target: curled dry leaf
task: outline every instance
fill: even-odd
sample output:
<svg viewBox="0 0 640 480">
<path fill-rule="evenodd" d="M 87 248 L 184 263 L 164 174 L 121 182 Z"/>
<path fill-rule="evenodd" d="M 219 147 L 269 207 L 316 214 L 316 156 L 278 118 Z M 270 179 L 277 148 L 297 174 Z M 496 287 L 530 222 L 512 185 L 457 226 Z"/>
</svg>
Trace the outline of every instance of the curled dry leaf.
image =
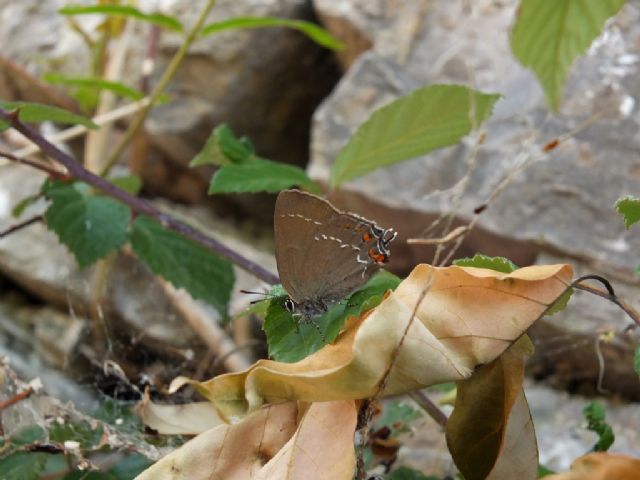
<svg viewBox="0 0 640 480">
<path fill-rule="evenodd" d="M 336 342 L 297 363 L 289 364 L 261 359 L 245 372 L 222 375 L 205 382 L 196 382 L 182 377 L 175 380 L 170 388 L 174 390 L 187 383 L 194 384 L 200 393 L 215 404 L 221 417 L 228 421 L 237 421 L 266 403 L 283 403 L 291 400 L 324 401 L 367 398 L 375 394 L 382 379 L 389 373 L 383 394 L 398 394 L 439 383 L 467 378 L 478 365 L 491 363 L 530 327 L 565 290 L 571 280 L 572 272 L 569 265 L 557 265 L 525 267 L 508 274 L 486 269 L 456 266 L 440 268 L 422 264 L 418 266 L 379 306 L 359 319 L 351 318 Z M 409 322 L 410 326 L 400 348 L 398 347 Z"/>
<path fill-rule="evenodd" d="M 625 455 L 600 452 L 594 452 L 579 458 L 574 461 L 569 472 L 546 476 L 545 479 L 552 480 L 635 480 L 640 479 L 640 459 Z"/>
<path fill-rule="evenodd" d="M 538 453 L 534 428 L 527 402 L 522 388 L 525 355 L 532 353 L 533 347 L 528 337 L 523 336 L 498 358 L 489 364 L 479 367 L 470 378 L 459 382 L 454 410 L 446 426 L 446 434 L 448 447 L 456 464 L 466 480 L 537 479 Z"/>
<path fill-rule="evenodd" d="M 268 406 L 258 410 L 235 425 L 221 425 L 200 435 L 165 457 L 138 476 L 137 480 L 161 479 L 166 480 L 235 480 L 245 479 L 260 480 L 277 479 L 288 480 L 309 478 L 332 480 L 352 479 L 355 464 L 353 438 L 357 417 L 357 410 L 353 401 L 338 401 L 303 405 L 293 402 Z"/>
<path fill-rule="evenodd" d="M 194 435 L 204 432 L 224 423 L 217 414 L 215 407 L 209 402 L 199 402 L 179 405 L 163 404 L 154 403 L 150 400 L 148 392 L 146 390 L 142 401 L 136 405 L 135 410 L 138 415 L 146 425 L 161 434 L 186 435 Z"/>
</svg>

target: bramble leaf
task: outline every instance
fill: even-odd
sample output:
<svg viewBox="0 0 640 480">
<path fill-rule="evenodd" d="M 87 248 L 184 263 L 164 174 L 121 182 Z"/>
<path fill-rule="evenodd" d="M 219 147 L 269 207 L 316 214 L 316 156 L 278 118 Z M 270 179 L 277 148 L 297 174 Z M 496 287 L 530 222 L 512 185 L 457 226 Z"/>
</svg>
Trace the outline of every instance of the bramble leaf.
<svg viewBox="0 0 640 480">
<path fill-rule="evenodd" d="M 127 241 L 130 213 L 129 208 L 117 201 L 107 197 L 94 195 L 86 184 L 80 183 L 47 182 L 44 187 L 45 194 L 52 202 L 44 215 L 48 228 L 56 233 L 60 241 L 73 253 L 81 269 L 90 265 L 110 252 L 119 248 Z"/>
<path fill-rule="evenodd" d="M 152 272 L 165 278 L 177 288 L 184 288 L 195 298 L 203 300 L 213 306 L 225 317 L 234 281 L 234 273 L 231 264 L 206 248 L 179 234 L 164 228 L 157 222 L 149 217 L 139 216 L 132 225 L 131 242 L 133 249 L 140 259 L 146 263 Z"/>
</svg>

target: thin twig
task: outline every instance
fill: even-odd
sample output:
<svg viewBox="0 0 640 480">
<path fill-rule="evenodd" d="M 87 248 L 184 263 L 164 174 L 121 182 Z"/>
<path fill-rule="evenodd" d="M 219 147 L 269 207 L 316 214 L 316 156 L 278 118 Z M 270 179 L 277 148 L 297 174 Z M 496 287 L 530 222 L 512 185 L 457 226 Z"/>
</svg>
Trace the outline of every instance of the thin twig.
<svg viewBox="0 0 640 480">
<path fill-rule="evenodd" d="M 36 216 L 14 225 L 5 230 L 0 232 L 0 238 L 3 238 L 33 224 L 39 222 L 43 219 L 42 215 L 36 215 Z"/>
<path fill-rule="evenodd" d="M 448 418 L 440 408 L 428 397 L 420 390 L 416 390 L 409 393 L 409 396 L 420 406 L 444 429 L 446 425 Z"/>
<path fill-rule="evenodd" d="M 32 387 L 28 387 L 28 388 L 9 398 L 1 402 L 0 403 L 0 411 L 1 411 L 29 397 L 34 391 Z"/>
<path fill-rule="evenodd" d="M 606 299 L 617 305 L 620 308 L 632 319 L 635 324 L 634 327 L 640 326 L 640 316 L 636 310 L 617 296 L 608 280 L 598 275 L 591 274 L 578 277 L 570 286 L 578 289 L 583 290 Z M 606 291 L 586 285 L 580 284 L 586 280 L 596 280 L 602 283 L 605 287 Z"/>
<path fill-rule="evenodd" d="M 248 259 L 214 239 L 185 223 L 169 215 L 162 212 L 146 200 L 133 196 L 101 177 L 87 170 L 68 154 L 49 142 L 35 129 L 20 121 L 16 115 L 0 109 L 0 118 L 8 123 L 38 146 L 45 154 L 65 167 L 72 177 L 89 184 L 127 205 L 136 212 L 151 217 L 167 228 L 179 233 L 224 257 L 268 284 L 275 284 L 279 282 L 278 277 L 258 264 Z"/>
<path fill-rule="evenodd" d="M 189 48 L 197 38 L 206 19 L 217 0 L 209 0 L 202 10 L 196 22 L 185 38 L 180 47 L 169 63 L 162 76 L 150 94 L 150 103 L 142 110 L 130 125 L 124 134 L 121 141 L 114 149 L 101 172 L 103 176 L 109 172 L 112 167 L 118 160 L 126 148 L 142 126 L 152 106 L 156 103 L 175 74 L 187 53 Z"/>
<path fill-rule="evenodd" d="M 20 157 L 7 152 L 0 151 L 0 157 L 5 158 L 14 162 L 27 165 L 42 171 L 46 173 L 51 177 L 56 178 L 62 178 L 66 176 L 66 173 L 37 161 L 32 160 Z"/>
</svg>

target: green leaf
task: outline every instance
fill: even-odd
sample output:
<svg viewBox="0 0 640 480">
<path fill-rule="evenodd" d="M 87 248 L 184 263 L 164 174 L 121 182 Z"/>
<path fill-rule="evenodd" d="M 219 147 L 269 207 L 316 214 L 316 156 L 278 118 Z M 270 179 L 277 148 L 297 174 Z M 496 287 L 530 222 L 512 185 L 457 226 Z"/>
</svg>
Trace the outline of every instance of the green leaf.
<svg viewBox="0 0 640 480">
<path fill-rule="evenodd" d="M 41 426 L 37 425 L 32 425 L 19 430 L 18 432 L 11 436 L 10 440 L 12 444 L 17 445 L 24 445 L 31 444 L 37 442 L 44 442 L 46 439 L 46 432 Z"/>
<path fill-rule="evenodd" d="M 137 195 L 142 187 L 142 182 L 141 178 L 137 175 L 126 175 L 118 177 L 110 178 L 109 181 L 121 189 L 132 195 Z"/>
<path fill-rule="evenodd" d="M 212 178 L 209 189 L 209 194 L 228 193 L 246 193 L 267 192 L 274 193 L 292 186 L 314 187 L 314 182 L 309 178 L 304 170 L 296 166 L 260 159 L 256 159 L 247 163 L 227 165 L 218 169 Z"/>
<path fill-rule="evenodd" d="M 640 345 L 639 343 L 636 347 L 634 354 L 634 369 L 635 371 L 638 375 L 640 378 Z"/>
<path fill-rule="evenodd" d="M 30 195 L 24 198 L 17 203 L 13 208 L 11 212 L 12 216 L 17 218 L 21 216 L 27 208 L 36 202 L 42 197 L 42 193 L 38 193 L 36 194 Z"/>
<path fill-rule="evenodd" d="M 79 124 L 91 129 L 97 129 L 98 127 L 93 121 L 85 117 L 54 106 L 29 102 L 10 102 L 0 101 L 0 108 L 6 111 L 18 110 L 18 118 L 25 123 L 38 123 L 48 121 L 64 124 Z M 0 131 L 9 127 L 7 122 L 0 120 Z"/>
<path fill-rule="evenodd" d="M 467 258 L 457 259 L 452 262 L 455 265 L 463 267 L 468 267 L 485 268 L 504 273 L 510 273 L 520 268 L 508 259 L 503 257 L 491 257 L 480 254 L 476 254 L 473 258 Z"/>
<path fill-rule="evenodd" d="M 49 73 L 43 76 L 47 82 L 54 84 L 60 84 L 69 86 L 94 88 L 98 90 L 108 90 L 122 97 L 137 100 L 142 99 L 145 95 L 141 92 L 120 82 L 110 81 L 101 78 L 91 77 L 72 77 L 54 73 Z"/>
<path fill-rule="evenodd" d="M 44 188 L 45 194 L 52 202 L 44 215 L 48 228 L 56 233 L 60 241 L 72 252 L 81 268 L 88 266 L 112 251 L 122 246 L 127 240 L 130 211 L 125 205 L 108 197 L 92 195 L 89 187 L 85 184 L 78 182 L 72 184 L 60 182 L 47 182 Z"/>
<path fill-rule="evenodd" d="M 435 149 L 458 143 L 461 138 L 483 122 L 491 113 L 493 106 L 500 96 L 496 94 L 487 94 L 457 85 L 431 85 L 417 90 L 375 111 L 340 152 L 331 170 L 330 186 L 336 188 L 345 181 L 382 167 L 425 154 Z"/>
<path fill-rule="evenodd" d="M 406 433 L 410 430 L 408 426 L 411 422 L 423 416 L 421 412 L 408 403 L 401 401 L 393 401 L 385 405 L 382 417 L 375 422 L 378 427 L 387 426 L 391 431 L 391 436 L 396 436 L 402 433 Z"/>
<path fill-rule="evenodd" d="M 203 148 L 191 161 L 190 167 L 194 167 L 208 164 L 221 166 L 236 163 L 241 164 L 255 159 L 255 150 L 250 140 L 245 137 L 236 137 L 230 127 L 226 124 L 221 124 L 214 129 L 209 136 Z"/>
<path fill-rule="evenodd" d="M 556 472 L 541 464 L 539 464 L 538 469 L 538 478 L 542 478 L 549 475 L 556 473 Z"/>
<path fill-rule="evenodd" d="M 81 421 L 74 422 L 67 420 L 62 423 L 54 422 L 49 426 L 49 437 L 50 441 L 63 444 L 66 441 L 75 441 L 79 443 L 81 448 L 86 449 L 92 449 L 100 445 L 104 430 L 101 424 L 96 424 L 94 429 L 89 422 Z"/>
<path fill-rule="evenodd" d="M 200 35 L 204 37 L 221 31 L 233 29 L 247 29 L 269 27 L 286 27 L 295 29 L 308 37 L 316 43 L 324 47 L 335 50 L 342 50 L 343 44 L 328 32 L 316 24 L 311 22 L 271 17 L 237 17 L 225 21 L 209 24 L 202 28 Z"/>
<path fill-rule="evenodd" d="M 317 329 L 320 330 L 327 342 L 332 342 L 336 338 L 343 326 L 346 318 L 351 315 L 358 315 L 366 309 L 372 308 L 380 302 L 387 290 L 396 288 L 400 281 L 398 277 L 386 271 L 380 271 L 375 275 L 363 286 L 347 299 L 335 304 L 323 315 L 313 319 L 315 326 L 309 319 L 297 321 L 283 306 L 285 295 L 284 290 L 280 290 L 283 295 L 272 299 L 269 305 L 263 326 L 267 339 L 270 357 L 280 362 L 296 362 L 325 346 L 323 340 Z"/>
<path fill-rule="evenodd" d="M 146 263 L 153 273 L 160 275 L 172 283 L 176 288 L 184 288 L 195 298 L 203 300 L 213 306 L 225 317 L 234 281 L 234 273 L 231 264 L 206 248 L 179 234 L 165 229 L 157 222 L 149 217 L 139 216 L 132 225 L 131 242 L 133 249 L 140 259 Z"/>
<path fill-rule="evenodd" d="M 596 451 L 607 451 L 614 442 L 615 436 L 610 425 L 605 422 L 605 410 L 601 403 L 595 402 L 595 401 L 588 404 L 583 410 L 583 415 L 588 423 L 587 428 L 592 431 L 598 434 L 599 438 L 598 442 L 594 445 L 593 450 Z"/>
<path fill-rule="evenodd" d="M 625 225 L 627 229 L 640 220 L 640 198 L 631 196 L 627 196 L 619 199 L 615 204 L 615 208 L 618 213 L 623 216 Z"/>
<path fill-rule="evenodd" d="M 521 0 L 516 21 L 512 32 L 511 47 L 514 55 L 524 66 L 533 70 L 544 90 L 550 107 L 554 110 L 558 110 L 567 73 L 576 58 L 585 51 L 602 30 L 606 20 L 617 12 L 626 0 Z"/>
<path fill-rule="evenodd" d="M 26 452 L 16 452 L 0 458 L 0 471 L 4 480 L 38 480 L 47 460 L 48 454 L 39 452 L 38 453 Z"/>
<path fill-rule="evenodd" d="M 136 477 L 138 475 L 152 464 L 150 460 L 143 456 L 138 454 L 131 454 L 118 462 L 115 466 L 110 469 L 109 472 L 114 478 L 114 480 L 129 480 Z"/>
<path fill-rule="evenodd" d="M 569 289 L 562 294 L 547 310 L 544 315 L 550 316 L 561 311 L 565 309 L 575 289 Z"/>
<path fill-rule="evenodd" d="M 385 476 L 385 480 L 440 480 L 435 476 L 426 476 L 420 471 L 404 466 L 402 466 Z"/>
<path fill-rule="evenodd" d="M 97 5 L 91 6 L 72 5 L 61 8 L 58 12 L 63 15 L 74 15 L 97 14 L 102 14 L 114 16 L 123 16 L 133 18 L 161 26 L 170 30 L 181 32 L 183 31 L 183 26 L 176 18 L 158 13 L 150 14 L 146 14 L 131 6 L 123 5 Z"/>
</svg>

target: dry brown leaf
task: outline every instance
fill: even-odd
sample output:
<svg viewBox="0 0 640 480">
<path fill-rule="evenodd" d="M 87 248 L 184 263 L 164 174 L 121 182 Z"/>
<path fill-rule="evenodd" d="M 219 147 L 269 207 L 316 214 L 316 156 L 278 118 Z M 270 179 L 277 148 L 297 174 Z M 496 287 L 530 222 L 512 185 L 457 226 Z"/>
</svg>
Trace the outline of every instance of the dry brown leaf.
<svg viewBox="0 0 640 480">
<path fill-rule="evenodd" d="M 200 435 L 165 457 L 138 476 L 136 480 L 201 480 L 266 480 L 270 479 L 293 480 L 313 478 L 331 480 L 351 479 L 355 463 L 353 441 L 357 415 L 357 409 L 352 401 L 313 403 L 303 413 L 296 402 L 265 407 L 250 415 L 241 422 L 234 425 L 222 425 Z"/>
<path fill-rule="evenodd" d="M 192 435 L 202 433 L 224 423 L 217 414 L 215 407 L 209 402 L 200 402 L 178 405 L 162 404 L 158 404 L 151 401 L 146 391 L 142 401 L 136 405 L 135 411 L 141 418 L 145 425 L 155 430 L 161 434 L 166 434 L 181 435 L 179 434 Z"/>
<path fill-rule="evenodd" d="M 552 480 L 636 480 L 640 479 L 640 459 L 626 455 L 601 452 L 595 452 L 576 459 L 571 466 L 571 471 L 563 473 L 546 476 L 545 479 Z"/>
<path fill-rule="evenodd" d="M 537 479 L 538 453 L 534 429 L 530 413 L 522 387 L 524 372 L 524 356 L 532 352 L 532 344 L 525 335 L 495 361 L 479 368 L 469 379 L 459 382 L 456 401 L 454 410 L 447 423 L 446 430 L 447 442 L 454 461 L 467 480 L 507 480 L 516 478 L 520 480 Z"/>
<path fill-rule="evenodd" d="M 288 364 L 267 360 L 259 360 L 247 371 L 219 376 L 205 382 L 195 382 L 185 378 L 176 378 L 171 387 L 172 391 L 187 383 L 193 383 L 199 392 L 215 404 L 221 417 L 229 421 L 237 421 L 266 403 L 280 403 L 292 400 L 323 401 L 366 398 L 375 394 L 395 355 L 395 359 L 383 394 L 399 394 L 438 383 L 466 379 L 476 366 L 492 362 L 527 330 L 567 288 L 573 274 L 569 265 L 558 265 L 526 267 L 507 274 L 485 269 L 452 266 L 442 268 L 420 265 L 378 307 L 360 319 L 350 319 L 336 342 L 297 363 Z M 421 294 L 426 290 L 426 296 L 420 305 L 400 349 L 396 350 Z"/>
</svg>

